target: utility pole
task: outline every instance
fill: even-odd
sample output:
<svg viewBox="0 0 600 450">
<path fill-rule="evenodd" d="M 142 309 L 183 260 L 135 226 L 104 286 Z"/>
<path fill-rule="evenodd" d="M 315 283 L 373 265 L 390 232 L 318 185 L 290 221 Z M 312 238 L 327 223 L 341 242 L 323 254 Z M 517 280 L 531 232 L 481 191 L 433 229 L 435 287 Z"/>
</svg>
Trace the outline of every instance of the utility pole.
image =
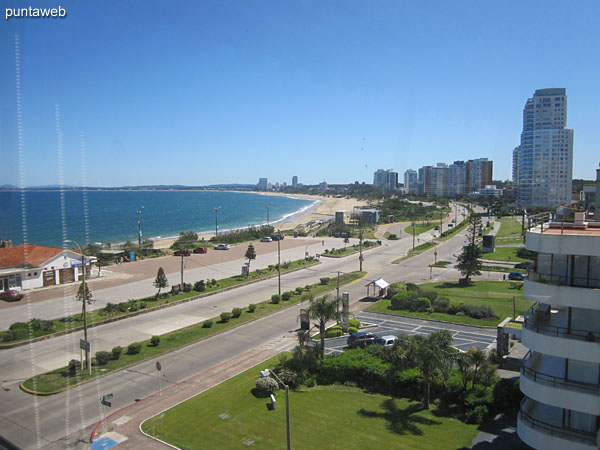
<svg viewBox="0 0 600 450">
<path fill-rule="evenodd" d="M 182 253 L 181 258 L 181 291 L 183 291 L 184 283 L 184 256 Z"/>
<path fill-rule="evenodd" d="M 413 231 L 412 233 L 413 237 L 412 241 L 412 249 L 414 253 L 415 247 L 415 221 L 413 221 L 412 224 Z"/>
<path fill-rule="evenodd" d="M 215 240 L 217 239 L 218 235 L 218 211 L 220 207 L 216 207 L 214 208 L 215 214 Z"/>
<path fill-rule="evenodd" d="M 270 206 L 268 205 L 266 206 L 267 214 L 267 226 L 269 226 L 269 210 Z"/>
<path fill-rule="evenodd" d="M 337 274 L 337 290 L 336 298 L 337 310 L 339 316 L 339 308 L 340 294 L 339 289 L 340 291 L 340 271 L 338 271 Z"/>
<path fill-rule="evenodd" d="M 363 259 L 362 248 L 363 238 L 362 219 L 362 215 L 359 224 L 359 246 L 360 254 L 359 258 L 360 264 L 360 270 L 362 273 L 363 267 Z"/>
<path fill-rule="evenodd" d="M 91 375 L 91 365 L 89 345 L 87 330 L 87 314 L 86 309 L 88 289 L 85 283 L 86 274 L 85 265 L 85 256 L 80 246 L 76 241 L 70 240 L 65 240 L 65 242 L 70 242 L 74 244 L 78 247 L 81 254 L 82 262 L 82 270 L 84 287 L 83 292 L 83 300 L 82 298 L 83 306 L 84 334 L 84 340 L 87 346 L 85 350 L 86 356 L 86 366 L 88 370 L 88 374 Z"/>
<path fill-rule="evenodd" d="M 281 269 L 280 250 L 280 243 L 281 239 L 280 230 L 278 230 L 278 237 L 277 241 L 278 245 L 278 293 L 280 297 L 281 295 Z"/>
<path fill-rule="evenodd" d="M 144 206 L 140 206 L 142 207 L 140 209 L 136 211 L 138 218 L 138 247 L 139 251 L 141 251 L 142 243 L 142 239 L 141 220 L 141 216 Z"/>
</svg>

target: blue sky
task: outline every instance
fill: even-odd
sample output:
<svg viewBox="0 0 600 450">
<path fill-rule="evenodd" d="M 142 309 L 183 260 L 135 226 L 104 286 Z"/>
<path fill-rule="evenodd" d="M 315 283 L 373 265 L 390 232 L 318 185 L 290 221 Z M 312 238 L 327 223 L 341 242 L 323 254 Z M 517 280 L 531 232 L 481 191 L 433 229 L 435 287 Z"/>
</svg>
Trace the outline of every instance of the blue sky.
<svg viewBox="0 0 600 450">
<path fill-rule="evenodd" d="M 20 41 L 22 82 L 23 176 L 25 186 L 55 184 L 82 185 L 82 153 L 84 153 L 88 186 L 114 186 L 144 184 L 172 184 L 257 183 L 259 176 L 290 183 L 294 174 L 304 183 L 371 181 L 376 168 L 404 170 L 430 164 L 483 157 L 494 160 L 494 179 L 510 179 L 512 149 L 519 144 L 523 105 L 537 88 L 566 87 L 568 98 L 568 126 L 575 130 L 573 178 L 593 178 L 600 158 L 600 129 L 598 122 L 600 63 L 599 3 L 595 1 L 560 2 L 484 1 L 428 2 L 376 1 L 241 1 L 38 1 L 34 3 L 4 0 L 1 13 L 7 7 L 51 7 L 61 5 L 68 11 L 66 19 L 11 19 L 0 24 L 0 147 L 4 168 L 1 183 L 20 185 L 15 77 L 15 35 Z M 55 110 L 58 105 L 63 143 L 64 177 L 60 177 Z M 85 138 L 85 152 L 80 145 L 81 132 Z"/>
</svg>

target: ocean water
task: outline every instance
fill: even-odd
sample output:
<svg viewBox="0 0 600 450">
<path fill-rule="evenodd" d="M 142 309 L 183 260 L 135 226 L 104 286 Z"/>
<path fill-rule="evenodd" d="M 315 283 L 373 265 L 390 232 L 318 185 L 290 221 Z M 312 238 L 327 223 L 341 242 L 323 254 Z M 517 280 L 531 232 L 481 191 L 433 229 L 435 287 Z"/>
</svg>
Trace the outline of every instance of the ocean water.
<svg viewBox="0 0 600 450">
<path fill-rule="evenodd" d="M 215 207 L 219 207 L 218 214 L 219 233 L 226 230 L 267 223 L 267 206 L 269 206 L 269 223 L 281 222 L 295 213 L 311 207 L 314 201 L 290 197 L 272 196 L 249 193 L 202 191 L 90 191 L 85 193 L 81 191 L 26 191 L 22 192 L 2 191 L 0 195 L 0 238 L 12 240 L 15 245 L 24 242 L 24 229 L 29 243 L 61 247 L 64 239 L 75 240 L 83 246 L 89 243 L 116 243 L 128 240 L 137 241 L 138 229 L 136 211 L 142 207 L 142 235 L 149 238 L 177 236 L 181 231 L 215 231 Z"/>
</svg>

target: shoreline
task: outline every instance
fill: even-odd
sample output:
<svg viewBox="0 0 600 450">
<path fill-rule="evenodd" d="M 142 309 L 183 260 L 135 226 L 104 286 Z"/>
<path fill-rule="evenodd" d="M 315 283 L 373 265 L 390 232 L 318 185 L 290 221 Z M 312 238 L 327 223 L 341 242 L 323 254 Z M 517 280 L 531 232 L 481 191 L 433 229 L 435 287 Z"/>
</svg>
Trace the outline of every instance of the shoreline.
<svg viewBox="0 0 600 450">
<path fill-rule="evenodd" d="M 367 206 L 367 201 L 351 198 L 342 198 L 303 194 L 292 194 L 276 192 L 252 191 L 221 191 L 225 192 L 246 193 L 273 196 L 280 196 L 299 199 L 312 200 L 313 203 L 304 207 L 277 220 L 268 225 L 281 224 L 276 228 L 280 230 L 291 230 L 303 226 L 311 222 L 335 217 L 335 211 L 346 210 L 350 210 L 355 206 Z M 168 249 L 176 240 L 179 236 L 172 236 L 168 237 L 162 237 L 150 238 L 154 243 L 154 249 Z M 203 231 L 197 233 L 199 240 L 203 238 L 207 240 L 214 236 L 214 232 L 210 231 Z M 222 233 L 245 229 L 249 227 L 246 226 L 220 230 Z M 266 222 L 254 226 L 259 227 L 266 224 Z"/>
</svg>

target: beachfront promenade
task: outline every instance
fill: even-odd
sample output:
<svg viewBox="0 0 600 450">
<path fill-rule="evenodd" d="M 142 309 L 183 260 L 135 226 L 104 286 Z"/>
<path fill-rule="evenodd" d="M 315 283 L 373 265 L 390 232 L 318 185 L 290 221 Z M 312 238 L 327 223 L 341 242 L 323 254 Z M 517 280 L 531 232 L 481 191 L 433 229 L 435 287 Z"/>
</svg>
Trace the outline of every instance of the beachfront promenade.
<svg viewBox="0 0 600 450">
<path fill-rule="evenodd" d="M 34 373 L 65 364 L 77 351 L 80 332 L 24 347 L 0 352 L 0 365 L 3 375 L 1 403 L 15 405 L 11 411 L 3 411 L 0 422 L 4 434 L 26 448 L 45 446 L 67 435 L 74 439 L 85 439 L 90 427 L 99 419 L 98 396 L 114 391 L 113 411 L 155 392 L 158 388 L 154 359 L 85 384 L 67 392 L 48 397 L 34 399 L 18 390 L 18 383 Z M 295 343 L 295 331 L 298 327 L 297 316 L 300 304 L 252 323 L 159 357 L 163 368 L 162 387 L 175 385 L 202 371 L 252 352 L 256 358 L 265 358 L 285 348 L 291 348 Z M 90 334 L 94 351 L 145 339 L 154 334 L 160 334 L 161 327 L 187 326 L 187 321 L 213 317 L 236 306 L 244 307 L 249 303 L 267 299 L 278 289 L 276 278 L 134 318 L 91 329 Z M 434 259 L 431 251 L 396 265 L 389 264 L 402 255 L 412 246 L 412 239 L 405 239 L 387 242 L 383 247 L 371 250 L 365 254 L 364 270 L 369 271 L 368 279 L 381 276 L 390 281 L 420 281 L 429 279 L 429 264 Z M 282 276 L 282 290 L 318 281 L 321 276 L 330 276 L 337 271 L 348 272 L 358 269 L 358 256 L 354 255 L 340 259 L 324 258 L 321 265 Z M 438 247 L 438 259 L 451 260 L 453 254 L 462 246 L 465 237 L 463 232 Z M 354 302 L 365 296 L 365 281 L 361 280 L 344 287 Z M 447 269 L 434 269 L 434 279 L 457 279 L 457 271 Z M 62 441 L 56 448 L 64 446 Z"/>
</svg>

